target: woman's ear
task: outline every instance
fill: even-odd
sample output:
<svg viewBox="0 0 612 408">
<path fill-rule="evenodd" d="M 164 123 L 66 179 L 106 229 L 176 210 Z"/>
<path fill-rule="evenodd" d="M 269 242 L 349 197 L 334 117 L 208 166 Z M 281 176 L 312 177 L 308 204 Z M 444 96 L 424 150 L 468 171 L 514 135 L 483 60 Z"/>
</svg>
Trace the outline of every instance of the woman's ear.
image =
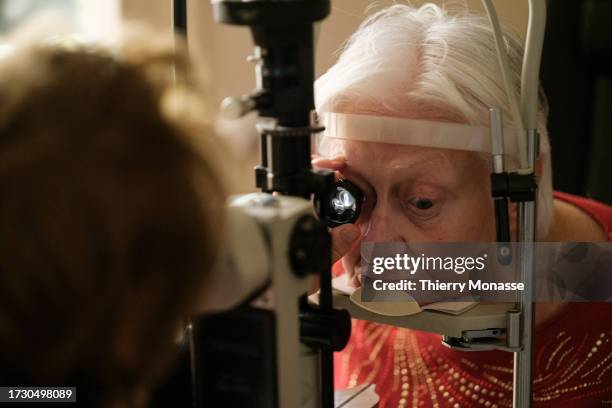
<svg viewBox="0 0 612 408">
<path fill-rule="evenodd" d="M 536 180 L 540 181 L 539 180 L 542 175 L 543 171 L 543 162 L 542 155 L 541 155 L 537 158 L 536 163 L 535 170 L 536 176 Z"/>
</svg>

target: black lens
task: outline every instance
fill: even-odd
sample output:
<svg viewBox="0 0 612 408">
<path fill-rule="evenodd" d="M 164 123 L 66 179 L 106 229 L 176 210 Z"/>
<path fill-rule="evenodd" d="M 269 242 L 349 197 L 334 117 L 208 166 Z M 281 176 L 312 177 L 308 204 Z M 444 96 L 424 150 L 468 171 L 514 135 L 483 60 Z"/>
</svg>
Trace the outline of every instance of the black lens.
<svg viewBox="0 0 612 408">
<path fill-rule="evenodd" d="M 355 223 L 359 216 L 363 199 L 363 194 L 360 189 L 348 180 L 340 180 L 335 184 L 335 189 L 330 198 L 328 216 L 328 223 L 331 228 L 348 223 Z"/>
</svg>

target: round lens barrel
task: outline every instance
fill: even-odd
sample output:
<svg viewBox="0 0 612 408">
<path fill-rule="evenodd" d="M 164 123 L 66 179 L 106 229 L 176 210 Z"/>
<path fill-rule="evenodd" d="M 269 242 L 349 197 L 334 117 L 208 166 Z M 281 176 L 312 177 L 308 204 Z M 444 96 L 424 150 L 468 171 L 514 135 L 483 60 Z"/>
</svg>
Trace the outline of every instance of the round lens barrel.
<svg viewBox="0 0 612 408">
<path fill-rule="evenodd" d="M 328 219 L 328 223 L 332 228 L 349 223 L 355 223 L 359 216 L 363 199 L 363 194 L 359 188 L 348 180 L 340 180 L 336 182 L 335 189 L 331 195 L 329 203 Z"/>
</svg>

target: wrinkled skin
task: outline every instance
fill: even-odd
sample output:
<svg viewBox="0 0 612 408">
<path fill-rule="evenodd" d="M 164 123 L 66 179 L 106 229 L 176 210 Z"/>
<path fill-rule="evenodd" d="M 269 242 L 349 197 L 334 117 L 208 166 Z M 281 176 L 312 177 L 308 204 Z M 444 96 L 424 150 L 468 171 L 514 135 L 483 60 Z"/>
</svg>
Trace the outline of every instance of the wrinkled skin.
<svg viewBox="0 0 612 408">
<path fill-rule="evenodd" d="M 355 225 L 345 225 L 332 231 L 334 242 L 334 255 L 336 259 L 342 258 L 343 266 L 354 286 L 358 286 L 361 273 L 361 262 L 360 247 L 362 242 L 462 242 L 471 241 L 490 242 L 495 240 L 495 224 L 493 203 L 490 193 L 490 167 L 486 160 L 472 152 L 355 141 L 343 141 L 343 155 L 330 159 L 316 159 L 313 165 L 335 170 L 338 177 L 350 180 L 364 192 L 365 197 L 360 218 Z"/>
</svg>

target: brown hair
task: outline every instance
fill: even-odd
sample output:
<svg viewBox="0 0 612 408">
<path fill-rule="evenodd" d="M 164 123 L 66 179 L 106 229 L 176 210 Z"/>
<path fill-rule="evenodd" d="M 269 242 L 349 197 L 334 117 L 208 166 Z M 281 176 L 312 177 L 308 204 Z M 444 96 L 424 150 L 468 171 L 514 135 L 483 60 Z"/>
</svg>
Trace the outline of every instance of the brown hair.
<svg viewBox="0 0 612 408">
<path fill-rule="evenodd" d="M 136 385 L 154 381 L 177 332 L 180 317 L 189 314 L 216 253 L 224 196 L 213 160 L 212 131 L 187 118 L 195 111 L 192 74 L 184 56 L 167 48 L 154 50 L 134 43 L 119 56 L 87 46 L 32 46 L 2 63 L 0 73 L 0 372 L 7 367 L 18 379 L 36 384 L 74 385 L 78 381 L 88 393 L 94 389 L 101 400 L 127 399 Z M 175 117 L 166 109 L 170 98 Z M 80 401 L 88 395 L 78 392 Z"/>
</svg>

